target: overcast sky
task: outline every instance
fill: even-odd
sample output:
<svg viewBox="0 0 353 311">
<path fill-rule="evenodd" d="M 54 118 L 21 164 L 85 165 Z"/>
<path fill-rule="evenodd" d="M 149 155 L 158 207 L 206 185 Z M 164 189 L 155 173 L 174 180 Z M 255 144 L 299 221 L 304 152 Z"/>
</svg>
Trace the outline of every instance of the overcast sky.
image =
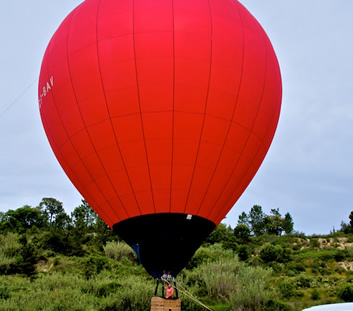
<svg viewBox="0 0 353 311">
<path fill-rule="evenodd" d="M 283 215 L 288 212 L 292 215 L 296 231 L 312 234 L 324 234 L 340 227 L 341 221 L 349 222 L 348 217 L 353 208 L 353 0 L 240 0 L 261 24 L 270 38 L 280 63 L 283 82 L 283 96 L 281 116 L 274 140 L 265 160 L 254 179 L 223 222 L 235 227 L 241 211 L 248 212 L 253 205 L 261 205 L 265 213 L 269 214 L 271 208 L 278 208 Z M 82 1 L 76 0 L 0 0 L 0 198 L 0 212 L 18 208 L 26 205 L 37 206 L 43 197 L 52 197 L 62 202 L 68 214 L 81 203 L 81 197 L 62 171 L 49 146 L 40 119 L 37 102 L 37 86 L 42 57 L 49 40 L 65 16 Z"/>
</svg>

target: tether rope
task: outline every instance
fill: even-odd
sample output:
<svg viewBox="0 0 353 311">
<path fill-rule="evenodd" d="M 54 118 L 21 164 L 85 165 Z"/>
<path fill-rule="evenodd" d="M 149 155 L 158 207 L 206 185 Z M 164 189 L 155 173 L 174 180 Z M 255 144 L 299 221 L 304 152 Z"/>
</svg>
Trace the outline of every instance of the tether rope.
<svg viewBox="0 0 353 311">
<path fill-rule="evenodd" d="M 208 307 L 208 306 L 204 304 L 194 296 L 178 282 L 175 279 L 174 281 L 177 286 L 178 287 L 175 287 L 178 291 L 183 293 L 186 296 L 206 309 L 210 311 L 214 311 Z M 164 280 L 167 284 L 171 284 L 168 280 Z"/>
<path fill-rule="evenodd" d="M 32 86 L 38 79 L 38 78 L 34 79 L 20 94 L 10 105 L 8 105 L 6 109 L 0 113 L 0 117 L 2 117 L 12 106 L 16 104 L 19 100 Z"/>
</svg>

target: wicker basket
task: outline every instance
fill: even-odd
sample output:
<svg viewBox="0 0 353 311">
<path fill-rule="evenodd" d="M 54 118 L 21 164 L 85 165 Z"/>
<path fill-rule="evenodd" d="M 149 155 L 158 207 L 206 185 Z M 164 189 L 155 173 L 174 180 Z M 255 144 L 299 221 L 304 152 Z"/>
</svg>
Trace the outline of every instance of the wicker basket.
<svg viewBox="0 0 353 311">
<path fill-rule="evenodd" d="M 166 299 L 159 297 L 152 297 L 151 302 L 151 311 L 181 311 L 181 300 L 179 299 Z"/>
</svg>

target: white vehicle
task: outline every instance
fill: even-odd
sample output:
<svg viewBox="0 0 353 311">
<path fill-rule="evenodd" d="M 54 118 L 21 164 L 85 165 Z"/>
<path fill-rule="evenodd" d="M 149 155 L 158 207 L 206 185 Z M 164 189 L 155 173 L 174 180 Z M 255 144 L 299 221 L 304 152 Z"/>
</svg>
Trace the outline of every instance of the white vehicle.
<svg viewBox="0 0 353 311">
<path fill-rule="evenodd" d="M 334 304 L 329 304 L 311 307 L 306 309 L 301 310 L 304 311 L 353 311 L 353 303 L 338 303 Z"/>
</svg>

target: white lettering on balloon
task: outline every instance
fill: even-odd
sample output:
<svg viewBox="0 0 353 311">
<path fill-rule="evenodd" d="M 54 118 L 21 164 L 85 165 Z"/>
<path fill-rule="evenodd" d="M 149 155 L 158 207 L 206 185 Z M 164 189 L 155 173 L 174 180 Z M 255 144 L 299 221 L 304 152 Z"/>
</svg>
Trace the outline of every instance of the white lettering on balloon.
<svg viewBox="0 0 353 311">
<path fill-rule="evenodd" d="M 39 104 L 39 108 L 41 108 L 42 104 L 43 98 L 47 96 L 50 91 L 51 91 L 54 84 L 54 79 L 52 75 L 50 78 L 42 88 L 41 91 L 42 91 L 39 95 L 38 102 Z"/>
</svg>

